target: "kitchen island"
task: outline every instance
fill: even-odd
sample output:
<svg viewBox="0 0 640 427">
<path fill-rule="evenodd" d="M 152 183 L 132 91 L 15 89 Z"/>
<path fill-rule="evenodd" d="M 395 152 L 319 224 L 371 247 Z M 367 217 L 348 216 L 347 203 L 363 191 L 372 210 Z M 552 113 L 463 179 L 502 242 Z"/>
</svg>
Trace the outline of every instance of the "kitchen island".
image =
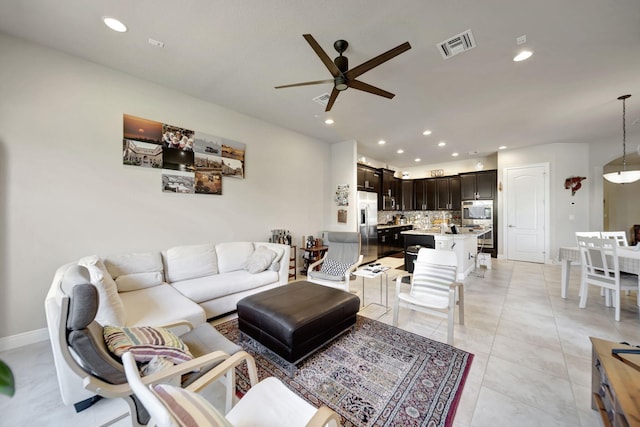
<svg viewBox="0 0 640 427">
<path fill-rule="evenodd" d="M 419 245 L 426 247 L 432 247 L 433 244 L 431 238 L 435 239 L 435 249 L 448 250 L 453 250 L 456 254 L 458 261 L 456 280 L 460 281 L 464 280 L 474 269 L 478 243 L 478 232 L 465 230 L 463 233 L 457 234 L 442 233 L 432 229 L 423 230 L 419 229 L 400 232 L 405 236 L 405 254 L 408 246 Z"/>
</svg>

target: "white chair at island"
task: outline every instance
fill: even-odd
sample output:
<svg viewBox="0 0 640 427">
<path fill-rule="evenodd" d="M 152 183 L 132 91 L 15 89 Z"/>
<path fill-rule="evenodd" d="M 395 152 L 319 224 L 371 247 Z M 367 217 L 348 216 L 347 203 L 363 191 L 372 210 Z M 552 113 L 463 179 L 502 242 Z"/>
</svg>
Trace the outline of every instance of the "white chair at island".
<svg viewBox="0 0 640 427">
<path fill-rule="evenodd" d="M 456 283 L 457 257 L 454 251 L 421 248 L 418 253 L 411 282 L 411 290 L 407 293 L 401 292 L 402 280 L 400 276 L 396 279 L 396 297 L 394 305 L 393 325 L 398 326 L 399 308 L 402 307 L 448 319 L 447 336 L 447 343 L 453 346 L 454 334 L 454 328 L 455 306 L 459 305 L 459 324 L 464 325 L 464 292 L 463 283 Z"/>
</svg>

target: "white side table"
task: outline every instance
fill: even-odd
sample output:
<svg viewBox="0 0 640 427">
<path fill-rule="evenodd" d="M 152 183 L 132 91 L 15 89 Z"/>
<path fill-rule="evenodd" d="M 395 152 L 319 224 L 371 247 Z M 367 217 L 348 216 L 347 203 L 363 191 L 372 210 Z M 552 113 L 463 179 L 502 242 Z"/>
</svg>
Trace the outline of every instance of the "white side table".
<svg viewBox="0 0 640 427">
<path fill-rule="evenodd" d="M 374 270 L 371 266 L 366 266 L 355 271 L 352 273 L 356 276 L 362 277 L 362 299 L 363 309 L 370 305 L 377 305 L 385 308 L 385 315 L 390 309 L 388 303 L 388 276 L 387 271 L 391 268 L 384 266 L 377 266 Z M 375 303 L 375 302 L 364 305 L 365 297 L 365 289 L 364 278 L 375 278 L 380 276 L 380 303 Z M 384 282 L 386 291 L 385 302 L 383 305 L 383 275 L 385 279 Z"/>
</svg>

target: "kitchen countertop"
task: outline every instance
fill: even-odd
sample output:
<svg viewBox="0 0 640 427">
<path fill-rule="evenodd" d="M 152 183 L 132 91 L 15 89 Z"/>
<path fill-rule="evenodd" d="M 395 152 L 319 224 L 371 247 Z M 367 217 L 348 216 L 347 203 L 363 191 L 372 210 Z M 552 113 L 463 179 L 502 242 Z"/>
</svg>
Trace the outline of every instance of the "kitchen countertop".
<svg viewBox="0 0 640 427">
<path fill-rule="evenodd" d="M 459 228 L 460 232 L 458 234 L 454 234 L 450 232 L 442 233 L 440 228 L 422 229 L 415 229 L 406 231 L 402 231 L 401 234 L 425 235 L 442 236 L 453 237 L 459 239 L 464 238 L 468 236 L 480 236 L 491 230 L 490 229 L 484 230 L 480 230 L 464 228 Z"/>
<path fill-rule="evenodd" d="M 378 224 L 377 227 L 379 229 L 388 229 L 392 228 L 412 226 L 412 224 L 393 224 L 389 225 L 383 224 Z"/>
</svg>

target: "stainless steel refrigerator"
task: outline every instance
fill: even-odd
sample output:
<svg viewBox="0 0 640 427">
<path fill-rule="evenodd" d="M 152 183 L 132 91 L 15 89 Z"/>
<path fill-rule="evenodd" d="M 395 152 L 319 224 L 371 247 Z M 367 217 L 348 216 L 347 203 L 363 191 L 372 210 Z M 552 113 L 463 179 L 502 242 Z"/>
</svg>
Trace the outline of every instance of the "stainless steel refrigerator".
<svg viewBox="0 0 640 427">
<path fill-rule="evenodd" d="M 357 191 L 359 219 L 359 231 L 361 235 L 361 250 L 363 257 L 363 263 L 368 263 L 374 261 L 378 258 L 377 243 L 377 193 Z"/>
</svg>

